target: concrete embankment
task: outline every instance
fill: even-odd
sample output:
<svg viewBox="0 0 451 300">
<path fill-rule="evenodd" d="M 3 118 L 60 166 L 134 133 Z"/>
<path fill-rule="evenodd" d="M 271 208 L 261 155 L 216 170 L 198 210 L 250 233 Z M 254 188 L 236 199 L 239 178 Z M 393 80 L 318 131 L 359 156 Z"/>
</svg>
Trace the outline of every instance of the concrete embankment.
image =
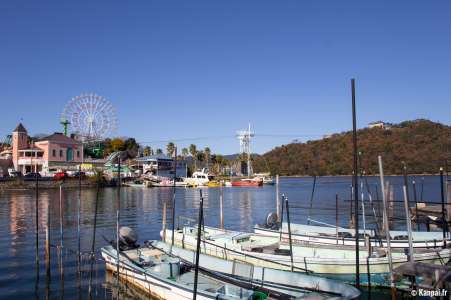
<svg viewBox="0 0 451 300">
<path fill-rule="evenodd" d="M 12 190 L 23 189 L 27 190 L 35 189 L 37 183 L 33 180 L 26 180 L 19 178 L 11 178 L 13 179 L 1 180 L 0 183 L 0 190 Z M 79 185 L 79 180 L 75 178 L 74 179 L 58 180 L 52 180 L 54 179 L 46 180 L 39 180 L 38 184 L 40 189 L 46 189 L 59 188 L 60 185 L 63 184 L 64 188 L 77 188 Z M 80 184 L 82 188 L 88 188 L 95 187 L 97 183 L 94 178 L 85 178 L 87 179 L 82 179 Z M 101 186 L 109 185 L 109 182 L 104 182 Z"/>
</svg>

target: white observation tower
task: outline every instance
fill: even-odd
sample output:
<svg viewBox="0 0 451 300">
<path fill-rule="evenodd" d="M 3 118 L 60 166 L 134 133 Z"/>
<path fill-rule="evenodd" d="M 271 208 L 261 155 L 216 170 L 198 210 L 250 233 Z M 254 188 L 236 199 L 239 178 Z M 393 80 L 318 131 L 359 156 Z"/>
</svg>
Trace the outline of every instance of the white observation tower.
<svg viewBox="0 0 451 300">
<path fill-rule="evenodd" d="M 240 142 L 240 154 L 244 154 L 247 155 L 247 175 L 250 176 L 252 172 L 251 163 L 251 150 L 250 146 L 251 138 L 254 137 L 254 132 L 251 131 L 251 126 L 249 122 L 248 129 L 244 130 L 237 131 L 236 135 Z"/>
</svg>

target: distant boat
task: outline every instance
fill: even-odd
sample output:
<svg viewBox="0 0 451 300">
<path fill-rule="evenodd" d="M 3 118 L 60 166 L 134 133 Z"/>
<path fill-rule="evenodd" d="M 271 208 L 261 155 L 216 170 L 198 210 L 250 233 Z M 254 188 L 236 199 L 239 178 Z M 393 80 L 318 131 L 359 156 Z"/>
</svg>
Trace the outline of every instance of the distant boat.
<svg viewBox="0 0 451 300">
<path fill-rule="evenodd" d="M 274 185 L 275 183 L 274 179 L 271 175 L 270 177 L 270 173 L 256 173 L 255 175 L 254 173 L 254 178 L 260 179 L 262 180 L 264 185 Z"/>
<path fill-rule="evenodd" d="M 256 187 L 261 186 L 263 185 L 263 181 L 261 179 L 257 178 L 246 178 L 238 181 L 233 181 L 231 182 L 232 186 L 237 187 Z"/>
<path fill-rule="evenodd" d="M 210 181 L 210 177 L 205 168 L 200 171 L 197 171 L 193 173 L 191 177 L 184 178 L 183 181 L 190 186 L 205 186 Z"/>
</svg>

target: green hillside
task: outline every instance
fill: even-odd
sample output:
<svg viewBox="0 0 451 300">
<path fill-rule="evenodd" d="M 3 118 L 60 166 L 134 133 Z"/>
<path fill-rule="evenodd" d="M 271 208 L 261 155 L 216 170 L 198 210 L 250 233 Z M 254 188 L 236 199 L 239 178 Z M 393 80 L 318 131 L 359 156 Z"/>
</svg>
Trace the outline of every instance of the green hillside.
<svg viewBox="0 0 451 300">
<path fill-rule="evenodd" d="M 451 126 L 420 119 L 413 121 L 407 121 L 392 125 L 390 129 L 375 128 L 358 130 L 358 149 L 361 154 L 361 167 L 369 174 L 378 174 L 377 156 L 382 155 L 384 163 L 384 170 L 386 174 L 401 174 L 403 160 L 407 165 L 409 173 L 437 173 L 440 167 L 445 165 L 447 159 L 451 165 Z M 352 131 L 343 133 L 335 134 L 328 138 L 302 143 L 296 143 L 280 146 L 256 158 L 254 162 L 254 171 L 259 172 L 270 170 L 272 174 L 289 175 L 346 175 L 352 173 Z"/>
</svg>

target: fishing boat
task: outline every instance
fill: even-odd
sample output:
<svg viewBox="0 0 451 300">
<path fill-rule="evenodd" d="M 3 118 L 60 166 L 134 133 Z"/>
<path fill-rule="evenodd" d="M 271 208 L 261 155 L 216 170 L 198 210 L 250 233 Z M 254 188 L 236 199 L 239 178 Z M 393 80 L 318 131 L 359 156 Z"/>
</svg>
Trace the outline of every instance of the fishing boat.
<svg viewBox="0 0 451 300">
<path fill-rule="evenodd" d="M 313 295 L 318 295 L 317 299 L 325 299 L 337 296 L 339 290 L 347 296 L 339 299 L 352 299 L 359 295 L 350 288 L 337 283 L 334 288 L 338 290 L 334 293 L 328 293 L 329 297 L 325 296 L 312 286 L 311 290 L 302 288 L 285 286 L 273 283 L 266 284 L 264 280 L 251 281 L 238 271 L 233 275 L 216 270 L 225 269 L 215 265 L 215 270 L 211 270 L 211 265 L 207 269 L 208 260 L 197 268 L 192 258 L 182 258 L 173 249 L 169 249 L 165 246 L 158 248 L 158 241 L 147 241 L 142 247 L 136 244 L 137 235 L 130 229 L 123 226 L 120 230 L 120 251 L 116 251 L 116 248 L 110 245 L 101 248 L 102 256 L 106 263 L 106 269 L 113 272 L 117 272 L 122 279 L 146 292 L 152 297 L 160 299 L 193 299 L 194 292 L 195 270 L 199 270 L 197 281 L 197 299 L 262 299 L 304 299 Z M 262 273 L 260 278 L 266 279 L 266 273 Z M 211 258 L 210 262 L 216 262 L 220 260 Z M 201 259 L 208 259 L 204 256 L 198 260 L 200 265 Z M 235 267 L 244 267 L 241 263 Z M 271 279 L 271 271 L 269 274 Z"/>
<path fill-rule="evenodd" d="M 356 267 L 355 250 L 329 245 L 304 246 L 294 244 L 291 252 L 288 244 L 281 242 L 278 238 L 234 231 L 230 231 L 204 226 L 203 230 L 202 251 L 206 254 L 223 258 L 229 260 L 237 259 L 255 265 L 286 270 L 295 270 L 301 272 L 307 270 L 313 274 L 354 284 L 356 279 L 355 271 Z M 390 286 L 389 263 L 385 248 L 375 248 L 370 251 L 361 250 L 359 262 L 360 272 L 365 275 L 360 276 L 360 285 Z M 416 249 L 414 256 L 415 261 L 440 265 L 448 263 L 451 257 L 451 249 L 442 249 L 432 250 Z M 174 232 L 174 239 L 176 244 L 183 247 L 193 249 L 196 242 L 195 227 L 186 226 Z M 408 256 L 402 251 L 392 253 L 392 260 L 394 268 L 408 261 Z M 171 239 L 171 232 L 166 230 L 166 238 Z M 404 283 L 400 282 L 400 286 Z"/>
<path fill-rule="evenodd" d="M 311 297 L 315 295 L 324 299 L 331 297 L 335 299 L 355 299 L 359 297 L 360 291 L 349 285 L 337 281 L 315 276 L 300 273 L 267 268 L 247 264 L 236 260 L 231 261 L 216 257 L 203 254 L 200 253 L 199 266 L 203 268 L 211 268 L 214 266 L 215 271 L 232 276 L 239 276 L 256 285 L 281 291 L 301 297 L 307 295 Z M 149 241 L 145 243 L 154 248 L 178 257 L 183 261 L 187 261 L 194 264 L 195 251 L 174 246 L 162 241 Z"/>
<path fill-rule="evenodd" d="M 233 187 L 256 187 L 261 186 L 263 185 L 263 181 L 259 178 L 245 178 L 238 181 L 232 181 L 231 183 Z"/>
<path fill-rule="evenodd" d="M 350 246 L 355 246 L 355 230 L 341 227 L 332 227 L 312 225 L 296 224 L 290 223 L 291 233 L 291 238 L 294 243 L 307 244 L 343 245 Z M 447 237 L 443 240 L 443 232 L 412 231 L 412 237 L 413 241 L 412 243 L 414 248 L 442 248 L 446 244 L 451 244 L 451 235 L 447 232 Z M 266 223 L 262 224 L 258 224 L 254 226 L 254 232 L 257 234 L 274 237 L 281 237 L 283 241 L 288 241 L 288 224 L 283 222 L 282 229 L 277 221 L 277 215 L 274 213 L 269 213 L 266 219 Z M 372 247 L 387 247 L 387 239 L 379 237 L 374 229 L 359 229 L 359 246 L 367 246 L 365 239 L 369 239 Z M 398 231 L 390 230 L 390 239 L 391 248 L 400 248 L 404 249 L 409 247 L 408 235 L 408 231 Z"/>
</svg>

